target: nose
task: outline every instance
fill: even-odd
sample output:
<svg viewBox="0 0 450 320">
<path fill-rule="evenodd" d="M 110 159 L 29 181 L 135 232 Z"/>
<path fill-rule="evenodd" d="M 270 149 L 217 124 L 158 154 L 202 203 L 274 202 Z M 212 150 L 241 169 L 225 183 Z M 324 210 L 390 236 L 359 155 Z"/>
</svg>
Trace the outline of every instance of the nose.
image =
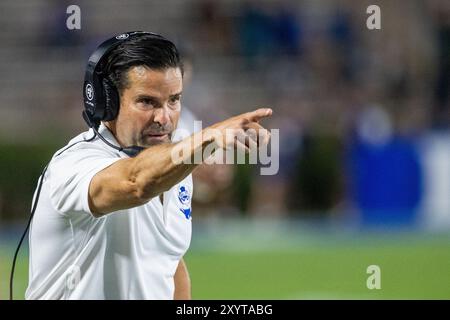
<svg viewBox="0 0 450 320">
<path fill-rule="evenodd" d="M 155 109 L 154 122 L 158 123 L 163 126 L 170 122 L 169 112 L 165 106 L 163 107 Z"/>
</svg>

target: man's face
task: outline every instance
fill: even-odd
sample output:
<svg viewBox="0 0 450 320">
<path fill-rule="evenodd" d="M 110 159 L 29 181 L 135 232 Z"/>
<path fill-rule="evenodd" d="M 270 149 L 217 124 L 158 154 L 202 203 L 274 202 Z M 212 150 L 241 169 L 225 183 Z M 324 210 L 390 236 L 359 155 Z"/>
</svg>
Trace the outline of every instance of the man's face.
<svg viewBox="0 0 450 320">
<path fill-rule="evenodd" d="M 122 92 L 120 99 L 120 106 L 119 113 L 116 119 L 110 122 L 108 126 L 113 132 L 119 143 L 123 146 L 130 146 L 134 145 L 143 147 L 147 147 L 158 144 L 170 142 L 172 133 L 176 128 L 180 114 L 181 105 L 180 101 L 182 90 L 182 76 L 180 68 L 170 68 L 162 70 L 154 70 L 141 66 L 131 67 L 127 74 L 128 78 L 128 86 Z"/>
</svg>

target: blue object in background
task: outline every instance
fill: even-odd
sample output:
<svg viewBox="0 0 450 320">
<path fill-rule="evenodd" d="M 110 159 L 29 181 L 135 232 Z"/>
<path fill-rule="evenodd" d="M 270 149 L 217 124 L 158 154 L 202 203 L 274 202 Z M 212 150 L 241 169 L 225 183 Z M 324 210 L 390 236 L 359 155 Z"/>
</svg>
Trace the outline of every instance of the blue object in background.
<svg viewBox="0 0 450 320">
<path fill-rule="evenodd" d="M 366 225 L 406 225 L 414 223 L 416 215 L 416 210 L 420 202 L 422 194 L 422 171 L 418 154 L 412 141 L 398 137 L 394 137 L 387 142 L 380 145 L 368 143 L 359 139 L 355 140 L 351 146 L 349 155 L 351 192 L 352 199 L 360 209 L 362 216 L 362 222 Z"/>
</svg>

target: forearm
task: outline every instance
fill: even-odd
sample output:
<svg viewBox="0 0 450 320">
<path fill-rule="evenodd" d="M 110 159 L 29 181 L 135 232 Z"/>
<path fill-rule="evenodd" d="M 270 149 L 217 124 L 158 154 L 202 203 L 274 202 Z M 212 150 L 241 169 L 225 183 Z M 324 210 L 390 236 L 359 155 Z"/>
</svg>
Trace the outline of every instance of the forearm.
<svg viewBox="0 0 450 320">
<path fill-rule="evenodd" d="M 96 217 L 100 217 L 114 211 L 135 207 L 144 204 L 154 197 L 168 190 L 174 185 L 182 180 L 192 172 L 201 161 L 194 162 L 188 161 L 197 154 L 202 154 L 204 148 L 214 141 L 204 132 L 200 132 L 175 144 L 165 144 L 153 146 L 141 152 L 137 157 L 120 160 L 95 175 L 91 182 L 89 189 L 89 204 L 92 214 Z M 179 150 L 183 150 L 182 157 L 175 160 L 173 156 Z"/>
<path fill-rule="evenodd" d="M 176 300 L 190 300 L 191 298 L 191 286 L 190 279 L 186 265 L 183 259 L 181 259 L 179 263 L 176 271 L 174 277 L 174 283 L 175 287 L 174 298 Z"/>
<path fill-rule="evenodd" d="M 145 200 L 150 199 L 160 194 L 182 180 L 192 172 L 202 161 L 194 163 L 193 159 L 201 157 L 195 155 L 201 155 L 205 147 L 214 141 L 208 135 L 206 129 L 175 144 L 165 144 L 152 147 L 142 152 L 139 156 L 135 158 L 129 172 L 129 180 L 135 185 L 140 198 Z"/>
</svg>

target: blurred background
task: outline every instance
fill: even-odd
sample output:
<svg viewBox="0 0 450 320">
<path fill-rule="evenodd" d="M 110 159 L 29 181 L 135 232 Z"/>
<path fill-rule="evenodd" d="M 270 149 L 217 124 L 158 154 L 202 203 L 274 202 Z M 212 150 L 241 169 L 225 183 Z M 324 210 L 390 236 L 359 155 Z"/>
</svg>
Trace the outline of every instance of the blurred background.
<svg viewBox="0 0 450 320">
<path fill-rule="evenodd" d="M 41 171 L 54 152 L 86 128 L 81 116 L 84 69 L 89 55 L 102 40 L 125 31 L 144 30 L 163 34 L 177 44 L 185 60 L 186 72 L 182 114 L 188 127 L 194 119 L 203 120 L 203 127 L 230 116 L 264 106 L 273 107 L 274 115 L 263 123 L 267 128 L 280 130 L 280 170 L 276 176 L 261 176 L 258 165 L 226 165 L 204 166 L 194 174 L 193 239 L 186 258 L 192 278 L 194 299 L 365 299 L 450 298 L 450 2 L 445 0 L 381 1 L 317 1 L 159 0 L 43 1 L 3 0 L 0 5 L 0 249 L 0 299 L 6 298 L 11 259 L 29 214 L 32 195 Z M 15 284 L 16 297 L 22 299 L 27 282 L 28 258 L 26 244 L 18 263 Z M 66 8 L 73 3 L 81 8 L 81 30 L 68 30 Z M 366 8 L 373 3 L 381 8 L 381 30 L 368 30 Z M 381 270 L 381 290 L 369 290 L 366 285 L 368 265 L 378 265 Z"/>
</svg>

